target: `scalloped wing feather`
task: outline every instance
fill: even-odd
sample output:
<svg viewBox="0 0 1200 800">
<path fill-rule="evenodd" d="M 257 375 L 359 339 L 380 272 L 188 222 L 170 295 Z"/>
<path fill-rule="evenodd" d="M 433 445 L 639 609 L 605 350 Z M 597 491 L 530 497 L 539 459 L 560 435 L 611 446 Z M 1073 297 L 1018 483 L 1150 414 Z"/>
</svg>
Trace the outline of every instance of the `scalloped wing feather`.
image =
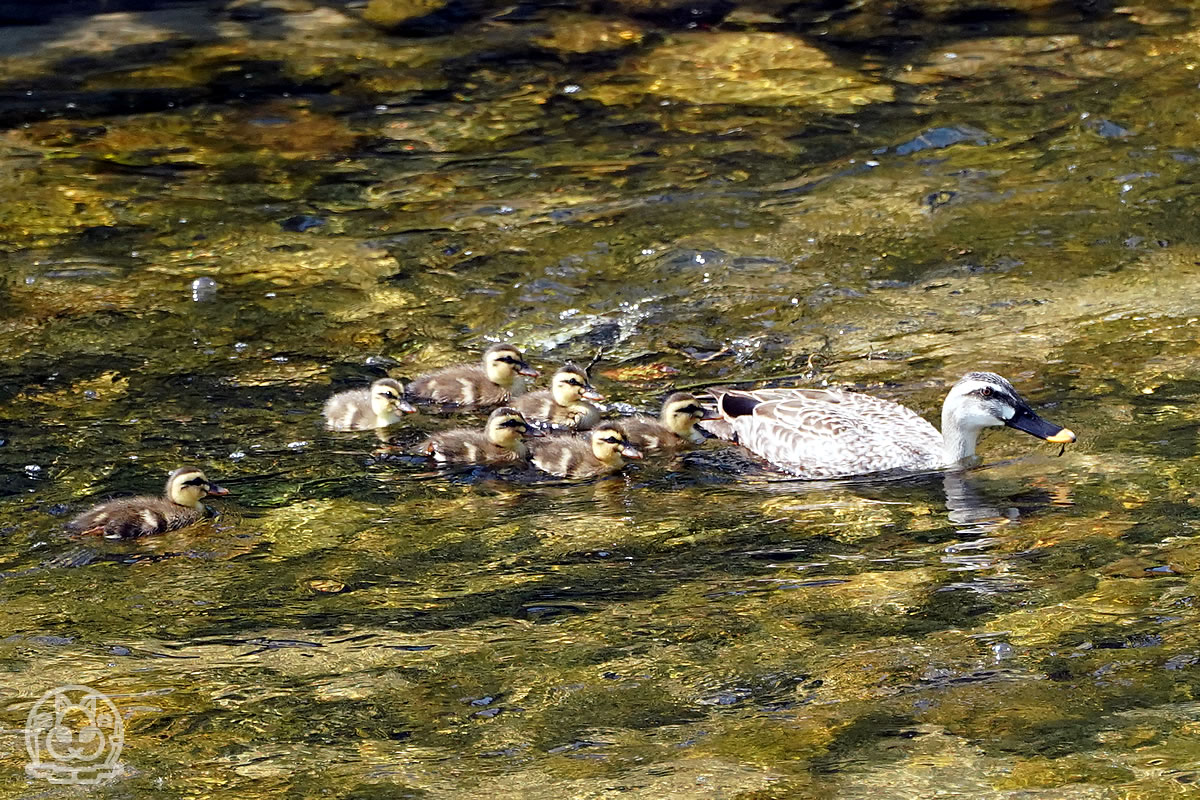
<svg viewBox="0 0 1200 800">
<path fill-rule="evenodd" d="M 795 389 L 767 389 L 754 392 L 736 392 L 741 396 L 760 401 L 750 414 L 724 420 L 742 445 L 779 468 L 799 477 L 818 479 L 841 477 L 884 471 L 936 469 L 944 464 L 942 437 L 934 427 L 910 409 L 895 403 L 868 395 L 829 390 Z"/>
</svg>

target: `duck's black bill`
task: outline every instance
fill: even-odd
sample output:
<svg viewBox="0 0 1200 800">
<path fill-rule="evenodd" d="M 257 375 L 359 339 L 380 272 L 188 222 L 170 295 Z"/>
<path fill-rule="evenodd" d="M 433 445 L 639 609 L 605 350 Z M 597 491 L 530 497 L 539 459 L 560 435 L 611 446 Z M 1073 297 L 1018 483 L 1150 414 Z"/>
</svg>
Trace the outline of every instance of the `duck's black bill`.
<svg viewBox="0 0 1200 800">
<path fill-rule="evenodd" d="M 1028 408 L 1018 408 L 1015 415 L 1004 424 L 1008 426 L 1030 434 L 1044 440 L 1056 443 L 1073 443 L 1076 439 L 1075 434 L 1070 430 L 1052 423 L 1042 418 Z"/>
<path fill-rule="evenodd" d="M 229 494 L 229 490 L 223 487 L 213 483 L 209 483 L 206 488 L 208 494 L 216 496 L 220 496 Z"/>
</svg>

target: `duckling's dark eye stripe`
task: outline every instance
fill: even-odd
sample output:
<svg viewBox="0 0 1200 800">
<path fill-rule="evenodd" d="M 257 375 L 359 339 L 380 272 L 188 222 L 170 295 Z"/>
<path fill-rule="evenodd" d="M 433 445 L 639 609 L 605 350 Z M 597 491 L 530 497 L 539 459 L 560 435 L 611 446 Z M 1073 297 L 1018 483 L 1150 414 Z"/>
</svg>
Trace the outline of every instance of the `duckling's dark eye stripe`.
<svg viewBox="0 0 1200 800">
<path fill-rule="evenodd" d="M 526 423 L 520 420 L 514 419 L 508 419 L 501 423 L 500 422 L 500 427 L 519 427 L 523 428 L 527 427 Z"/>
<path fill-rule="evenodd" d="M 704 411 L 703 407 L 696 405 L 691 405 L 678 409 L 680 413 L 694 414 L 699 413 L 703 413 Z"/>
<path fill-rule="evenodd" d="M 184 482 L 184 486 L 194 485 L 199 486 L 204 485 L 208 485 L 208 482 L 205 478 L 197 477 Z"/>
</svg>

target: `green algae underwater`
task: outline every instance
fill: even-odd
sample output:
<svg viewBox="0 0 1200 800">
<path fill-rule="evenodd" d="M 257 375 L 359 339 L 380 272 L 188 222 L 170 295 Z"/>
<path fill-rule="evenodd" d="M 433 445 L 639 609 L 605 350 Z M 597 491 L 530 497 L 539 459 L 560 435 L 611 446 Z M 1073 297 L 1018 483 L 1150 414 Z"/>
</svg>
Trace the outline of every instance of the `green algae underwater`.
<svg viewBox="0 0 1200 800">
<path fill-rule="evenodd" d="M 801 5 L 629 0 L 605 5 L 237 0 L 230 2 L 59 4 L 0 29 L 0 779 L 0 798 L 78 796 L 80 790 L 26 777 L 25 718 L 41 693 L 84 683 L 114 699 L 126 726 L 119 775 L 86 791 L 94 797 L 495 798 L 1162 798 L 1200 795 L 1200 509 L 1196 500 L 1200 381 L 1200 195 L 1200 14 L 1194 5 L 1078 6 L 1034 2 Z M 719 443 L 603 481 L 534 483 L 468 472 L 445 475 L 387 453 L 376 436 L 323 431 L 320 405 L 333 391 L 473 358 L 493 340 L 517 343 L 545 373 L 564 360 L 591 361 L 594 384 L 616 403 L 652 410 L 671 388 L 732 382 L 847 387 L 900 401 L 935 421 L 946 387 L 973 368 L 1005 374 L 1041 413 L 1081 435 L 1066 452 L 1010 430 L 985 436 L 978 470 L 895 481 L 773 483 Z M 157 537 L 118 542 L 70 538 L 61 527 L 71 514 L 114 493 L 158 491 L 168 470 L 186 462 L 233 490 L 215 520 Z M 441 426 L 479 420 L 418 416 L 394 435 L 398 452 Z"/>
</svg>

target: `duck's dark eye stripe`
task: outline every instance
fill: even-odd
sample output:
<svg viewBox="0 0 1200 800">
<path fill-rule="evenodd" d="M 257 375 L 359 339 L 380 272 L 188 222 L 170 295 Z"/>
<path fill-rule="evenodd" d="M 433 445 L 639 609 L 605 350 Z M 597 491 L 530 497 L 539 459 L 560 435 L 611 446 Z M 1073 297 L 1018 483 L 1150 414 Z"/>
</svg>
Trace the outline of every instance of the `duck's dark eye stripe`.
<svg viewBox="0 0 1200 800">
<path fill-rule="evenodd" d="M 205 479 L 200 477 L 196 477 L 185 482 L 183 485 L 194 485 L 198 486 L 203 485 L 207 485 L 208 481 Z"/>
<path fill-rule="evenodd" d="M 524 427 L 527 425 L 522 421 L 514 419 L 510 419 L 500 423 L 501 427 Z"/>
<path fill-rule="evenodd" d="M 680 409 L 680 412 L 690 414 L 703 413 L 704 409 L 701 407 L 695 405 L 691 405 Z"/>
</svg>

